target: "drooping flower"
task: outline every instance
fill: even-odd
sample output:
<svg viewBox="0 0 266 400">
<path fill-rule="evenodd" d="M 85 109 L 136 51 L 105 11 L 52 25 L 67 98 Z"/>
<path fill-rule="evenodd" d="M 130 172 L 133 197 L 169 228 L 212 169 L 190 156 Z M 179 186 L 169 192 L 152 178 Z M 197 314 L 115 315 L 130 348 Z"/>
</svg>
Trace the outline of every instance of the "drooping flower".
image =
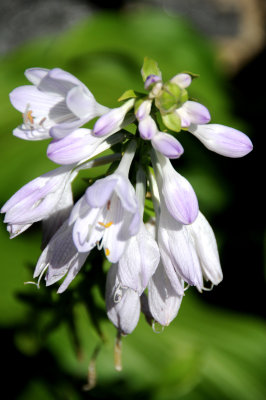
<svg viewBox="0 0 266 400">
<path fill-rule="evenodd" d="M 71 74 L 58 68 L 50 69 L 32 68 L 25 71 L 26 78 L 34 85 L 21 86 L 15 89 L 10 93 L 10 99 L 13 106 L 18 110 L 23 113 L 23 124 L 13 131 L 14 135 L 27 140 L 42 140 L 50 137 L 61 138 L 78 128 L 90 120 L 107 112 L 108 108 L 99 104 L 86 86 Z"/>
<path fill-rule="evenodd" d="M 105 254 L 110 262 L 115 263 L 120 259 L 125 249 L 128 239 L 132 236 L 136 235 L 139 230 L 140 224 L 140 217 L 139 208 L 134 189 L 127 176 L 136 148 L 135 142 L 132 142 L 127 149 L 115 173 L 97 181 L 87 189 L 85 194 L 74 207 L 71 214 L 69 224 L 74 223 L 73 230 L 73 239 L 78 251 L 83 252 L 89 251 L 94 247 L 101 242 L 101 247 L 105 248 Z"/>
<path fill-rule="evenodd" d="M 196 195 L 191 185 L 183 176 L 176 172 L 168 158 L 163 156 L 160 152 L 156 152 L 156 156 L 154 159 L 153 164 L 155 171 L 157 180 L 165 203 L 169 212 L 175 220 L 180 222 L 182 224 L 191 224 L 196 218 L 198 214 L 198 203 Z"/>
<path fill-rule="evenodd" d="M 182 301 L 183 295 L 182 291 L 184 282 L 182 278 L 179 276 L 180 283 L 178 286 L 180 290 L 178 290 L 179 294 L 173 287 L 167 275 L 164 265 L 161 260 L 155 272 L 150 279 L 148 285 L 148 300 L 147 305 L 148 309 L 145 313 L 149 312 L 152 318 L 163 326 L 168 326 L 171 322 L 176 316 L 179 310 Z M 155 238 L 156 234 L 155 220 L 150 220 L 145 226 L 152 236 Z"/>
<path fill-rule="evenodd" d="M 208 149 L 224 156 L 229 157 L 235 158 L 242 157 L 248 154 L 253 148 L 252 142 L 247 135 L 238 130 L 225 126 L 217 124 L 195 125 L 197 123 L 192 123 L 188 128 L 189 132 L 190 132 L 200 140 Z"/>
<path fill-rule="evenodd" d="M 43 251 L 37 263 L 34 274 L 34 278 L 41 277 L 46 272 L 45 280 L 46 282 L 46 287 L 53 284 L 68 274 L 58 290 L 58 294 L 64 292 L 68 286 L 78 273 L 85 262 L 89 252 L 78 252 L 72 238 L 72 228 L 74 227 L 68 225 L 68 221 L 65 221 L 64 223 L 57 231 L 51 239 Z"/>
<path fill-rule="evenodd" d="M 71 206 L 73 202 L 72 196 L 66 195 L 71 189 L 71 182 L 75 177 L 78 172 L 71 170 L 73 169 L 73 165 L 60 167 L 41 176 L 26 184 L 9 199 L 4 205 L 1 210 L 1 213 L 5 213 L 5 217 L 4 222 L 8 223 L 8 229 L 11 233 L 11 237 L 14 237 L 28 228 L 35 222 L 46 219 L 52 215 L 56 215 L 65 209 L 69 210 L 69 206 Z"/>
<path fill-rule="evenodd" d="M 130 334 L 136 327 L 139 319 L 140 313 L 140 298 L 138 292 L 132 289 L 124 287 L 120 284 L 118 277 L 118 264 L 113 264 L 110 268 L 107 275 L 106 287 L 105 296 L 107 313 L 108 317 L 113 324 L 117 327 L 120 332 L 124 335 Z"/>
</svg>

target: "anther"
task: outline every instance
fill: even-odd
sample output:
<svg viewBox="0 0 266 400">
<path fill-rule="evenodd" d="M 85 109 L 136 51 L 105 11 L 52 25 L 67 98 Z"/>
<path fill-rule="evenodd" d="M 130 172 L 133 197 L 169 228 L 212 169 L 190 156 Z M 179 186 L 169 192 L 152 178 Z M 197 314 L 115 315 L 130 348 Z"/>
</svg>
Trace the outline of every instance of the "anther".
<svg viewBox="0 0 266 400">
<path fill-rule="evenodd" d="M 105 248 L 105 253 L 107 257 L 110 255 L 110 250 L 107 248 Z"/>
</svg>

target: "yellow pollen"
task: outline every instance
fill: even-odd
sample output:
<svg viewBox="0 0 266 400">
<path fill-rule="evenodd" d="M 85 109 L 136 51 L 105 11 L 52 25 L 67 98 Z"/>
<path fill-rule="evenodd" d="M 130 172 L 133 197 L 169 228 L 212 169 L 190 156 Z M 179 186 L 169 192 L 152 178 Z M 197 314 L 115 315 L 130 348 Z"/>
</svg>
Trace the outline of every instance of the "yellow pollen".
<svg viewBox="0 0 266 400">
<path fill-rule="evenodd" d="M 110 250 L 107 248 L 105 248 L 105 252 L 106 256 L 109 256 L 110 254 Z"/>
<path fill-rule="evenodd" d="M 27 122 L 29 121 L 32 125 L 34 122 L 32 114 L 32 110 L 30 110 L 26 112 L 23 116 Z"/>
<path fill-rule="evenodd" d="M 111 221 L 105 224 L 102 222 L 98 222 L 99 224 L 100 225 L 106 228 L 109 228 L 113 223 L 113 221 Z"/>
</svg>

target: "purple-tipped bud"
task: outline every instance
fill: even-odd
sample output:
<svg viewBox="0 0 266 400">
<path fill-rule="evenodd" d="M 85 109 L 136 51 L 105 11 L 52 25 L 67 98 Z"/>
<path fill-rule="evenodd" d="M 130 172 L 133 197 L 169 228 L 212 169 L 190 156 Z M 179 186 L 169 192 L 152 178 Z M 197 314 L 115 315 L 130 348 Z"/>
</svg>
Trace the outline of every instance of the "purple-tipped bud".
<svg viewBox="0 0 266 400">
<path fill-rule="evenodd" d="M 161 77 L 156 75 L 150 74 L 152 75 L 149 75 L 146 79 L 145 84 L 144 82 L 144 87 L 147 91 L 150 87 L 150 86 L 156 83 L 161 81 Z"/>
<path fill-rule="evenodd" d="M 189 127 L 189 131 L 201 141 L 208 149 L 217 153 L 224 156 L 234 158 L 243 157 L 253 150 L 253 145 L 251 141 L 248 136 L 241 132 L 233 128 L 217 124 L 210 124 L 208 125 L 193 125 Z"/>
<path fill-rule="evenodd" d="M 180 142 L 171 135 L 163 132 L 157 132 L 152 139 L 152 145 L 154 149 L 158 151 L 165 156 L 171 159 L 175 159 L 180 157 L 183 154 L 184 150 Z"/>
<path fill-rule="evenodd" d="M 130 99 L 124 104 L 120 107 L 111 110 L 102 116 L 97 120 L 95 124 L 92 132 L 94 135 L 99 137 L 107 135 L 111 133 L 114 133 L 118 131 L 123 127 L 123 123 L 126 115 L 129 110 L 133 107 L 135 100 L 136 99 Z"/>
<path fill-rule="evenodd" d="M 149 116 L 139 122 L 138 128 L 140 133 L 140 136 L 145 140 L 150 140 L 157 134 L 158 130 L 155 122 L 152 117 Z"/>
</svg>

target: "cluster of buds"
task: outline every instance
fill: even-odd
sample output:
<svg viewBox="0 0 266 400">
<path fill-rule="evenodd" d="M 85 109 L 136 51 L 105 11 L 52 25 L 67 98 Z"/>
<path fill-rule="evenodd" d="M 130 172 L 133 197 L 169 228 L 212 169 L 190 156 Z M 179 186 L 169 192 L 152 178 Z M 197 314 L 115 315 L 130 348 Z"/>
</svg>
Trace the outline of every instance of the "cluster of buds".
<svg viewBox="0 0 266 400">
<path fill-rule="evenodd" d="M 196 195 L 190 183 L 173 168 L 170 159 L 178 159 L 185 152 L 177 137 L 181 130 L 192 133 L 210 150 L 227 157 L 241 157 L 252 151 L 252 143 L 244 133 L 229 127 L 210 123 L 210 114 L 207 108 L 200 103 L 190 100 L 187 90 L 195 76 L 188 73 L 181 73 L 164 83 L 157 62 L 146 57 L 141 72 L 144 83 L 144 93 L 127 90 L 120 98 L 121 106 L 110 109 L 98 103 L 87 87 L 72 75 L 58 68 L 52 70 L 33 68 L 26 71 L 26 77 L 33 84 L 16 88 L 10 95 L 12 105 L 23 114 L 23 123 L 13 131 L 14 135 L 25 140 L 50 139 L 47 150 L 47 157 L 60 166 L 28 183 L 12 196 L 1 209 L 11 238 L 28 229 L 34 222 L 43 220 L 43 248 L 34 273 L 38 286 L 44 274 L 47 287 L 65 277 L 57 292 L 62 293 L 80 271 L 91 251 L 102 250 L 111 264 L 106 281 L 106 301 L 107 315 L 122 336 L 129 334 L 136 328 L 141 310 L 149 321 L 154 321 L 162 326 L 168 326 L 177 314 L 186 289 L 194 285 L 200 292 L 222 282 L 222 274 L 216 242 L 212 228 L 199 209 Z M 109 174 L 93 182 L 74 205 L 71 185 L 79 171 L 110 163 Z M 121 151 L 105 155 L 100 154 L 114 145 Z M 153 216 L 147 220 L 145 210 L 148 201 L 148 207 L 153 207 Z M 97 117 L 92 129 L 82 128 L 83 125 Z"/>
</svg>

